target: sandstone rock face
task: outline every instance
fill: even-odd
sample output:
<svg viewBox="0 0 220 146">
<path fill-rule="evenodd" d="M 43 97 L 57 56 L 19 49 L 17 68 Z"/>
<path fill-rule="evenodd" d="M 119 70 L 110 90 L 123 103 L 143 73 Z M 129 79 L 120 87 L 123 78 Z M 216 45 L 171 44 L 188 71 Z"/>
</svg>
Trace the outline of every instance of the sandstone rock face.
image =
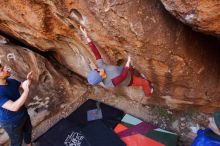
<svg viewBox="0 0 220 146">
<path fill-rule="evenodd" d="M 219 76 L 220 71 L 219 62 L 220 58 L 219 43 L 217 39 L 206 36 L 193 31 L 170 16 L 166 11 L 160 2 L 152 0 L 137 0 L 137 1 L 123 0 L 119 1 L 115 0 L 57 0 L 52 1 L 46 0 L 42 1 L 10 0 L 6 2 L 1 2 L 0 19 L 0 30 L 10 35 L 28 45 L 45 52 L 49 52 L 61 63 L 74 72 L 85 77 L 89 69 L 94 66 L 94 58 L 81 37 L 79 30 L 79 24 L 83 25 L 87 30 L 90 36 L 98 47 L 104 59 L 107 63 L 120 64 L 125 62 L 129 53 L 131 55 L 134 67 L 147 77 L 152 83 L 154 87 L 154 94 L 148 98 L 140 98 L 135 92 L 126 94 L 132 99 L 145 104 L 159 104 L 166 105 L 172 108 L 182 109 L 190 107 L 205 111 L 210 112 L 220 107 L 220 100 L 219 95 L 220 91 Z M 212 24 L 216 23 L 213 19 Z"/>
<path fill-rule="evenodd" d="M 9 44 L 0 44 L 0 55 L 1 53 L 0 59 L 1 63 L 11 69 L 12 77 L 17 79 L 20 81 L 24 81 L 28 72 L 32 70 L 35 74 L 35 78 L 32 86 L 30 92 L 26 105 L 28 108 L 29 113 L 31 117 L 32 123 L 34 129 L 39 129 L 38 126 L 44 125 L 45 120 L 51 117 L 56 117 L 52 122 L 53 123 L 62 116 L 65 116 L 65 112 L 66 108 L 75 108 L 70 104 L 76 104 L 75 102 L 79 100 L 79 97 L 83 95 L 86 91 L 88 89 L 73 77 L 72 82 L 70 79 L 69 81 L 52 66 L 46 59 L 35 53 L 25 48 L 8 43 Z M 8 137 L 6 133 L 0 127 L 0 145 L 2 145 L 8 141 Z M 40 130 L 34 130 L 34 137 L 41 135 L 43 131 L 48 129 L 50 125 L 49 124 Z M 58 117 L 55 116 L 62 112 L 64 113 Z"/>
<path fill-rule="evenodd" d="M 219 37 L 220 37 L 220 1 L 210 0 L 212 1 L 206 0 L 193 0 L 189 1 L 183 0 L 174 0 L 176 1 L 170 0 L 161 0 L 161 1 L 167 10 L 178 19 L 184 23 L 192 27 L 196 30 Z"/>
<path fill-rule="evenodd" d="M 53 2 L 49 1 L 28 1 L 24 0 L 20 1 L 12 0 L 13 1 L 1 2 L 0 6 L 4 9 L 0 12 L 1 20 L 1 30 L 17 38 L 21 41 L 34 47 L 42 51 L 49 51 L 55 55 L 60 62 L 67 66 L 71 69 L 84 76 L 87 71 L 88 73 L 89 65 L 88 56 L 84 50 L 85 46 L 79 39 L 76 27 L 76 23 L 72 25 L 66 17 L 68 14 L 69 9 L 71 5 L 71 1 L 61 1 L 57 0 Z"/>
</svg>

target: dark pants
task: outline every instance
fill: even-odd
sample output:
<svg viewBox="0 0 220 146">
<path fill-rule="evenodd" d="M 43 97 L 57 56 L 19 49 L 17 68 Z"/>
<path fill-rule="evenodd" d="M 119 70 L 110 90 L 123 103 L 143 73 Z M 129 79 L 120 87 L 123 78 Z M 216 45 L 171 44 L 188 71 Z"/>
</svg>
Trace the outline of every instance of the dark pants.
<svg viewBox="0 0 220 146">
<path fill-rule="evenodd" d="M 30 144 L 31 143 L 32 127 L 29 115 L 27 114 L 26 114 L 16 123 L 0 123 L 1 127 L 7 132 L 11 141 L 11 146 L 21 146 L 23 141 L 23 139 L 26 144 Z"/>
</svg>

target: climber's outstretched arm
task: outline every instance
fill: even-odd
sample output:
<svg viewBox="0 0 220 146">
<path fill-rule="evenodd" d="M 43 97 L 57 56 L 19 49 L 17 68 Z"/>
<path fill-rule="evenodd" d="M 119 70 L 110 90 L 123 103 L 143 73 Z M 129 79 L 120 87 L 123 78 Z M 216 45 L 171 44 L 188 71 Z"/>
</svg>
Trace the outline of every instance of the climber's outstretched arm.
<svg viewBox="0 0 220 146">
<path fill-rule="evenodd" d="M 128 60 L 124 68 L 123 69 L 123 70 L 121 74 L 121 75 L 118 76 L 113 79 L 112 80 L 112 84 L 113 82 L 114 86 L 117 86 L 119 84 L 127 77 L 130 66 L 130 62 L 131 60 L 130 56 L 128 56 Z"/>
<path fill-rule="evenodd" d="M 101 56 L 98 50 L 94 44 L 88 36 L 88 35 L 85 29 L 83 29 L 80 25 L 80 29 L 86 39 L 87 43 L 88 41 L 89 46 L 93 53 L 96 59 L 96 60 L 101 59 Z"/>
</svg>

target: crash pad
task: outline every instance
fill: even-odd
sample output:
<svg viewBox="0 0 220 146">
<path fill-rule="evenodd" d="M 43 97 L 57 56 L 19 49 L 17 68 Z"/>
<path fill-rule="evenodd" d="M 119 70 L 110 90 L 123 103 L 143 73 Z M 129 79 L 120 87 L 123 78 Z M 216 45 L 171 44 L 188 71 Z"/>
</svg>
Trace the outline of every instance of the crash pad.
<svg viewBox="0 0 220 146">
<path fill-rule="evenodd" d="M 156 141 L 144 136 L 140 134 L 133 134 L 135 135 L 126 136 L 121 138 L 121 139 L 126 145 L 127 146 L 166 146 Z M 125 126 L 119 123 L 115 128 L 114 130 L 116 134 L 117 133 L 118 133 L 123 131 L 127 129 Z"/>
<path fill-rule="evenodd" d="M 156 128 L 156 127 L 150 124 L 145 122 L 142 122 L 138 124 L 131 127 L 126 130 L 122 131 L 117 134 L 121 137 L 123 137 L 128 136 L 136 134 L 143 134 Z"/>
<path fill-rule="evenodd" d="M 121 140 L 114 132 L 113 130 L 108 128 L 101 120 L 97 120 L 93 122 L 92 122 L 86 126 L 86 127 L 82 129 L 82 131 L 84 134 L 86 138 L 89 142 L 91 146 L 125 146 L 125 145 Z"/>
<path fill-rule="evenodd" d="M 122 118 L 121 122 L 128 123 L 126 124 L 136 125 L 142 123 L 140 122 L 144 122 L 143 121 L 131 115 L 127 114 L 124 114 L 126 115 Z"/>
<path fill-rule="evenodd" d="M 38 138 L 35 142 L 35 145 L 40 146 L 70 146 L 71 144 L 74 145 L 74 144 L 80 146 L 90 146 L 89 142 L 87 140 L 84 135 L 83 136 L 82 129 L 79 127 L 78 127 L 72 123 L 64 119 L 62 119 L 55 125 L 51 128 L 44 134 Z"/>
<path fill-rule="evenodd" d="M 82 126 L 86 126 L 89 122 L 87 118 L 87 112 L 90 110 L 96 109 L 97 107 L 97 102 L 99 102 L 100 101 L 91 100 L 93 99 L 89 99 L 84 103 L 75 111 L 69 115 L 66 119 L 71 122 L 77 125 Z M 102 114 L 102 119 L 101 119 L 106 126 L 112 129 L 119 123 L 124 115 L 124 112 L 120 110 L 108 105 L 101 102 L 100 102 L 99 106 L 101 110 Z"/>
<path fill-rule="evenodd" d="M 155 130 L 151 130 L 153 131 L 150 131 L 144 134 L 146 136 L 152 139 L 154 139 L 154 140 L 166 145 L 167 146 L 176 146 L 177 144 L 177 136 L 176 134 L 172 134 L 168 132 Z"/>
<path fill-rule="evenodd" d="M 106 126 L 101 120 L 97 120 L 89 123 L 84 127 L 80 127 L 76 126 L 70 122 L 65 119 L 63 119 L 59 122 L 43 135 L 40 137 L 35 141 L 35 145 L 42 146 L 125 146 L 125 145 L 120 139 L 114 132 L 114 131 Z"/>
<path fill-rule="evenodd" d="M 166 145 L 167 146 L 176 146 L 177 140 L 177 136 L 176 134 L 166 130 L 159 128 L 153 129 L 153 127 L 148 129 L 146 129 L 145 128 L 146 132 L 144 132 L 144 128 L 140 129 L 136 129 L 136 126 L 144 122 L 137 118 L 131 115 L 127 114 L 122 118 L 121 124 L 127 127 L 129 129 L 119 132 L 118 135 L 122 138 L 124 136 L 126 136 L 138 133 L 143 135 L 156 141 Z M 147 123 L 145 124 L 149 124 L 149 125 L 151 124 Z"/>
<path fill-rule="evenodd" d="M 118 146 L 124 145 L 118 136 L 114 133 L 112 129 L 119 123 L 124 115 L 124 112 L 111 106 L 105 104 L 91 99 L 89 99 L 84 103 L 75 111 L 66 118 L 61 119 L 58 123 L 51 128 L 44 134 L 38 138 L 35 142 L 40 146 L 68 146 L 90 146 L 94 145 L 95 146 L 102 145 L 108 146 L 108 142 L 109 144 L 120 145 Z M 92 121 L 88 121 L 88 114 L 95 109 L 100 109 L 102 113 L 97 113 L 102 115 L 102 119 L 92 119 Z"/>
</svg>

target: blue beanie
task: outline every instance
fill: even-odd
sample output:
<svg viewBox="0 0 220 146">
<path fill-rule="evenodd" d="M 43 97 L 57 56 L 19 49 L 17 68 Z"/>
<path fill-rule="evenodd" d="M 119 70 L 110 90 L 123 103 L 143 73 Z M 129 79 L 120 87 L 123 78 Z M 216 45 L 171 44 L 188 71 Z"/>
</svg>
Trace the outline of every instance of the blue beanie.
<svg viewBox="0 0 220 146">
<path fill-rule="evenodd" d="M 89 84 L 94 85 L 96 85 L 102 81 L 102 79 L 98 72 L 95 70 L 91 70 L 93 71 L 90 71 L 87 77 L 87 79 L 89 83 Z"/>
</svg>

